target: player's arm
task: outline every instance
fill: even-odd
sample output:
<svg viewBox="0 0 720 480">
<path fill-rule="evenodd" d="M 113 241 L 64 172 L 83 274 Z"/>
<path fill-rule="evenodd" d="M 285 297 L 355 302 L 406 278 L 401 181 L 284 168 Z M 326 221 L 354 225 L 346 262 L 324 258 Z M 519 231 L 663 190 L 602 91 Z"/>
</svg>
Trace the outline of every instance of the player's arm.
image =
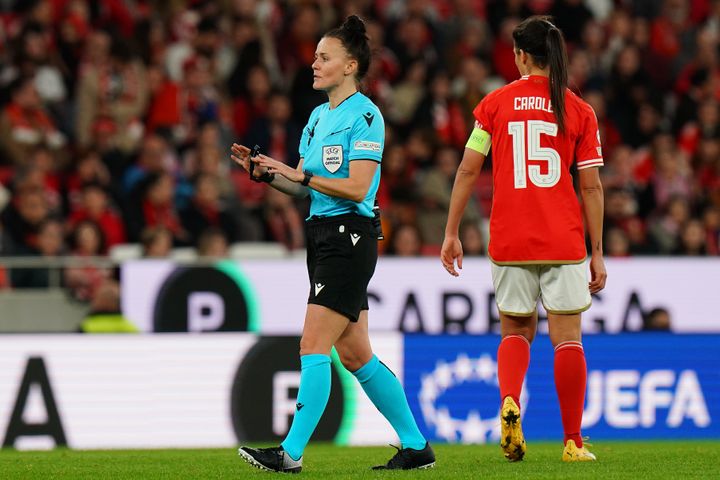
<svg viewBox="0 0 720 480">
<path fill-rule="evenodd" d="M 603 228 L 604 196 L 598 167 L 578 169 L 580 189 L 587 228 L 591 245 L 591 260 L 590 264 L 591 274 L 591 281 L 589 285 L 591 293 L 596 293 L 604 288 L 607 276 L 603 259 L 603 246 L 602 242 Z"/>
<path fill-rule="evenodd" d="M 466 145 L 462 160 L 458 168 L 452 191 L 447 222 L 445 232 L 445 238 L 441 252 L 441 261 L 450 274 L 458 276 L 455 266 L 456 259 L 458 268 L 462 269 L 462 248 L 459 238 L 459 231 L 460 223 L 474 186 L 476 183 L 491 144 L 490 134 L 476 126 L 473 131 Z"/>
</svg>

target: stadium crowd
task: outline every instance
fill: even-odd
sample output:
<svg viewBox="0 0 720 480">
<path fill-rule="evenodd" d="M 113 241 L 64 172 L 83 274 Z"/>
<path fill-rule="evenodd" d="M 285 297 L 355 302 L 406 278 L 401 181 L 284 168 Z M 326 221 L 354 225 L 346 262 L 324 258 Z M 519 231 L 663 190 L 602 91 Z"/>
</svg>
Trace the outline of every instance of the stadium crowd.
<svg viewBox="0 0 720 480">
<path fill-rule="evenodd" d="M 486 93 L 519 77 L 513 61 L 511 31 L 523 17 L 537 13 L 553 14 L 568 43 L 571 87 L 594 107 L 599 121 L 605 162 L 602 174 L 606 198 L 605 252 L 608 256 L 649 255 L 718 255 L 720 234 L 720 0 L 313 0 L 0 0 L 0 255 L 101 257 L 117 244 L 140 243 L 146 256 L 166 257 L 173 247 L 195 247 L 200 255 L 223 256 L 233 242 L 258 241 L 279 242 L 291 251 L 304 247 L 303 219 L 308 206 L 251 180 L 228 160 L 231 142 L 260 146 L 263 153 L 296 166 L 298 141 L 310 111 L 326 97 L 311 89 L 314 50 L 320 35 L 354 12 L 366 19 L 374 56 L 363 90 L 382 108 L 388 126 L 379 195 L 386 238 L 382 246 L 385 255 L 437 255 L 442 240 L 453 178 L 473 121 L 472 110 Z M 462 240 L 467 255 L 484 255 L 491 194 L 491 166 L 488 161 L 463 223 Z M 113 276 L 113 271 L 90 266 L 65 270 L 63 281 L 77 299 L 88 300 Z M 0 286 L 35 287 L 47 284 L 47 275 L 15 270 L 0 276 Z"/>
</svg>

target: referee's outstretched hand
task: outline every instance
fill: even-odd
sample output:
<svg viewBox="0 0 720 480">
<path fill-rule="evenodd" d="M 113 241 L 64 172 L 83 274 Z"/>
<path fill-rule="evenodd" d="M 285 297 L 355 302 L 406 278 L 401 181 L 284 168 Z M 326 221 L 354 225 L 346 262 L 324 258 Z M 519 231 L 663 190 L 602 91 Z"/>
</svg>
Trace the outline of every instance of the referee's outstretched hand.
<svg viewBox="0 0 720 480">
<path fill-rule="evenodd" d="M 462 245 L 458 237 L 445 237 L 442 247 L 440 256 L 442 264 L 448 273 L 455 277 L 459 276 L 459 272 L 455 268 L 455 263 L 457 260 L 457 266 L 458 270 L 462 269 L 463 254 Z"/>
<path fill-rule="evenodd" d="M 233 143 L 231 147 L 232 154 L 231 159 L 236 163 L 242 167 L 248 172 L 250 168 L 250 155 L 251 151 L 248 147 L 235 143 Z"/>
<path fill-rule="evenodd" d="M 262 154 L 259 155 L 250 160 L 263 167 L 271 174 L 279 174 L 294 182 L 299 182 L 303 180 L 304 174 L 298 170 L 289 166 L 284 163 Z"/>
</svg>

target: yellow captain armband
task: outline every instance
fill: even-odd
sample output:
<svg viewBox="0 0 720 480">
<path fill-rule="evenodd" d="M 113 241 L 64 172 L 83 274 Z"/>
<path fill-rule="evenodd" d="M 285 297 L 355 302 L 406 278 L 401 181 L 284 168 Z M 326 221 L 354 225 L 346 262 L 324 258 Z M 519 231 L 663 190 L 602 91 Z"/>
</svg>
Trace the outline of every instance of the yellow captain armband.
<svg viewBox="0 0 720 480">
<path fill-rule="evenodd" d="M 487 155 L 490 149 L 491 145 L 491 135 L 487 132 L 479 128 L 475 127 L 472 132 L 466 144 L 466 148 L 468 148 L 478 152 L 484 155 Z"/>
</svg>

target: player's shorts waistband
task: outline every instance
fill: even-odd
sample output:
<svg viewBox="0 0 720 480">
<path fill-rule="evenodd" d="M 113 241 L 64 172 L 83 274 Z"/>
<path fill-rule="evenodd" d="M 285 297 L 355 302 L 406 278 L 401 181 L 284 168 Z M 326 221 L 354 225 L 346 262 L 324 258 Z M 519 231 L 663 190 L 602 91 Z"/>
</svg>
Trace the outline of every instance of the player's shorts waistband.
<svg viewBox="0 0 720 480">
<path fill-rule="evenodd" d="M 338 215 L 321 217 L 315 216 L 311 217 L 306 220 L 306 224 L 308 227 L 312 227 L 324 225 L 332 225 L 332 224 L 350 221 L 360 223 L 365 223 L 372 224 L 372 218 L 360 215 L 356 213 L 347 213 Z"/>
</svg>

